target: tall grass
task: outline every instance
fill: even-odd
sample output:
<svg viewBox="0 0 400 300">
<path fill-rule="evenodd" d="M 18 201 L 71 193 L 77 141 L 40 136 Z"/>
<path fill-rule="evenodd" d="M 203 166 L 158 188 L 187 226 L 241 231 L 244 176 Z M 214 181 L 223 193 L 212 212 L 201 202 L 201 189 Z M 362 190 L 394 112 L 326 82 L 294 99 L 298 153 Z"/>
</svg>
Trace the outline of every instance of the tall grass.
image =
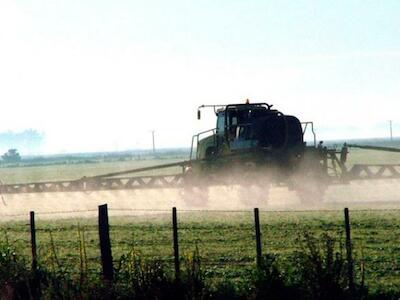
<svg viewBox="0 0 400 300">
<path fill-rule="evenodd" d="M 307 232 L 300 237 L 298 250 L 285 264 L 279 263 L 277 255 L 265 255 L 258 266 L 255 263 L 244 285 L 239 285 L 235 282 L 222 279 L 220 282 L 209 282 L 203 265 L 199 249 L 197 245 L 193 251 L 184 255 L 181 260 L 182 264 L 181 275 L 177 281 L 172 270 L 172 260 L 149 260 L 133 247 L 130 251 L 120 257 L 115 263 L 115 277 L 113 282 L 104 282 L 100 274 L 89 276 L 86 259 L 84 231 L 78 227 L 77 239 L 80 256 L 80 265 L 79 274 L 72 272 L 58 260 L 54 241 L 47 259 L 39 261 L 38 270 L 31 270 L 28 264 L 7 241 L 0 245 L 0 299 L 7 299 L 200 299 L 366 299 L 371 298 L 394 299 L 400 295 L 391 295 L 383 293 L 370 295 L 362 280 L 352 291 L 349 287 L 349 281 L 347 275 L 347 264 L 342 239 L 327 234 L 317 238 Z M 362 274 L 357 278 L 363 278 Z"/>
</svg>

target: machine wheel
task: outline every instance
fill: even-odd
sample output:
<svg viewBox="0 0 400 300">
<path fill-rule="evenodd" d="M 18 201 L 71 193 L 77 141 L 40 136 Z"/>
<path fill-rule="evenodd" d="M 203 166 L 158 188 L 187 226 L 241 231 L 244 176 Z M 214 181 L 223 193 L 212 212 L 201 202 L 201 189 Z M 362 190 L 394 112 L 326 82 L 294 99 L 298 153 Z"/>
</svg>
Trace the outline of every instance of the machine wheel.
<svg viewBox="0 0 400 300">
<path fill-rule="evenodd" d="M 323 176 L 323 174 L 314 170 L 307 170 L 307 171 L 295 175 L 292 179 L 292 187 L 296 192 L 302 204 L 314 206 L 319 204 L 323 201 L 324 195 L 328 185 L 327 184 L 326 177 Z"/>
<path fill-rule="evenodd" d="M 296 191 L 297 195 L 300 199 L 301 203 L 310 206 L 314 206 L 319 204 L 323 201 L 324 195 L 328 185 L 328 181 L 327 175 L 319 159 L 313 158 L 303 162 L 303 163 L 297 171 L 291 178 L 291 185 L 292 189 Z"/>
<path fill-rule="evenodd" d="M 207 185 L 204 181 L 201 176 L 196 176 L 193 172 L 189 171 L 191 172 L 186 173 L 184 179 L 184 187 L 181 195 L 186 204 L 190 206 L 201 207 L 206 205 L 208 201 L 209 197 L 209 189 Z"/>
</svg>

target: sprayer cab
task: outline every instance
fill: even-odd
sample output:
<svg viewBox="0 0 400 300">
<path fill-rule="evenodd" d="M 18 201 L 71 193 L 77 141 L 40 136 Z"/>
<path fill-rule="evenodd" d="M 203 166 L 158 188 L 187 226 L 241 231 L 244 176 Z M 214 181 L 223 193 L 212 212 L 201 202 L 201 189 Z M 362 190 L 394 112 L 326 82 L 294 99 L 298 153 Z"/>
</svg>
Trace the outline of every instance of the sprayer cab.
<svg viewBox="0 0 400 300">
<path fill-rule="evenodd" d="M 253 148 L 258 148 L 268 150 L 283 150 L 295 146 L 303 145 L 303 139 L 302 128 L 300 122 L 296 117 L 283 115 L 281 112 L 271 108 L 272 106 L 265 103 L 258 103 L 254 104 L 239 104 L 227 105 L 224 109 L 217 112 L 217 123 L 216 132 L 219 143 L 229 143 L 231 150 L 235 150 Z"/>
<path fill-rule="evenodd" d="M 240 152 L 258 151 L 271 153 L 275 152 L 284 153 L 297 149 L 296 152 L 301 152 L 304 147 L 303 134 L 303 130 L 300 122 L 296 117 L 285 115 L 277 110 L 271 108 L 273 106 L 266 103 L 246 103 L 244 104 L 230 104 L 223 106 L 203 106 L 199 107 L 213 107 L 217 118 L 215 131 L 212 136 L 200 140 L 197 148 L 198 152 L 197 158 L 207 158 Z M 201 115 L 199 109 L 198 114 L 199 119 Z"/>
</svg>

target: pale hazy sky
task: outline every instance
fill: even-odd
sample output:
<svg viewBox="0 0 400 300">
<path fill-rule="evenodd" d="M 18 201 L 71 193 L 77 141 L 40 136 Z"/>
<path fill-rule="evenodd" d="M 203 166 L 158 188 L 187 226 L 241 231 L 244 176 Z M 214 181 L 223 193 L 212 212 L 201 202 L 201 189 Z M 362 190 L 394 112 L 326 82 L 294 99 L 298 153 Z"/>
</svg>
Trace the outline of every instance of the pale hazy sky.
<svg viewBox="0 0 400 300">
<path fill-rule="evenodd" d="M 196 118 L 197 105 L 240 102 L 247 98 L 253 101 L 273 103 L 282 112 L 296 115 L 303 121 L 314 120 L 319 139 L 384 136 L 388 134 L 387 125 L 391 118 L 395 123 L 395 134 L 400 135 L 400 0 L 368 1 L 266 1 L 209 0 L 205 1 L 138 1 L 62 0 L 44 1 L 0 0 L 0 89 L 1 111 L 0 132 L 10 130 L 18 132 L 31 127 L 45 133 L 46 141 L 42 152 L 61 152 L 116 150 L 151 147 L 151 129 L 156 130 L 157 147 L 189 146 L 192 133 L 215 126 L 211 111 L 200 123 Z"/>
</svg>

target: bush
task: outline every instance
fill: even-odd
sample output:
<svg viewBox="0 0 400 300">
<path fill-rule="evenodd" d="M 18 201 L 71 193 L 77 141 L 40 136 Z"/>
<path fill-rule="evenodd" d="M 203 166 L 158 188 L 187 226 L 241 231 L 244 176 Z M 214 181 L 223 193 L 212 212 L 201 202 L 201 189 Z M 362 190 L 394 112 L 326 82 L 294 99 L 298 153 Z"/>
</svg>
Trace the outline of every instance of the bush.
<svg viewBox="0 0 400 300">
<path fill-rule="evenodd" d="M 296 289 L 288 285 L 286 281 L 283 273 L 279 270 L 277 262 L 277 257 L 274 255 L 265 255 L 261 260 L 259 265 L 256 269 L 254 273 L 253 279 L 254 285 L 254 299 L 285 299 L 298 298 Z"/>
<path fill-rule="evenodd" d="M 26 262 L 18 256 L 15 250 L 7 244 L 0 244 L 0 299 L 161 299 L 213 299 L 218 300 L 229 299 L 368 299 L 367 289 L 361 284 L 356 284 L 354 291 L 349 291 L 346 260 L 343 255 L 344 249 L 342 240 L 325 234 L 320 239 L 307 233 L 301 237 L 299 249 L 289 260 L 286 265 L 278 264 L 278 257 L 274 255 L 266 255 L 261 259 L 260 264 L 251 271 L 250 275 L 244 274 L 246 285 L 240 288 L 237 281 L 227 281 L 223 278 L 216 282 L 207 282 L 201 263 L 202 259 L 197 248 L 183 258 L 181 278 L 176 280 L 173 272 L 164 262 L 157 260 L 145 260 L 138 251 L 133 250 L 119 259 L 115 271 L 115 279 L 113 283 L 102 280 L 100 274 L 88 278 L 87 268 L 83 267 L 86 258 L 84 248 L 81 249 L 81 274 L 73 274 L 59 263 L 53 245 L 51 260 L 43 261 L 37 270 L 31 270 Z M 395 299 L 399 297 L 396 293 L 376 291 L 369 299 Z"/>
<path fill-rule="evenodd" d="M 15 250 L 7 244 L 1 244 L 0 247 L 0 299 L 7 299 L 11 298 L 18 299 L 26 299 L 37 295 L 39 291 L 35 288 L 30 288 L 31 286 L 35 286 L 33 277 L 29 269 L 26 268 L 26 264 L 24 260 L 20 259 L 17 255 Z"/>
<path fill-rule="evenodd" d="M 343 243 L 341 239 L 337 239 L 327 234 L 324 235 L 319 239 L 306 232 L 301 239 L 301 251 L 297 251 L 293 258 L 293 269 L 290 273 L 291 275 L 291 284 L 298 287 L 302 290 L 302 294 L 307 298 L 314 299 L 350 299 L 361 298 L 366 295 L 365 287 L 361 285 L 356 285 L 354 291 L 350 291 L 347 273 L 348 264 L 343 254 Z"/>
<path fill-rule="evenodd" d="M 115 288 L 122 293 L 122 295 L 130 298 L 141 299 L 164 299 L 173 293 L 175 286 L 174 282 L 165 270 L 163 263 L 160 261 L 145 261 L 138 252 L 132 250 L 131 252 L 121 257 L 119 261 L 119 266 L 116 271 Z"/>
</svg>

